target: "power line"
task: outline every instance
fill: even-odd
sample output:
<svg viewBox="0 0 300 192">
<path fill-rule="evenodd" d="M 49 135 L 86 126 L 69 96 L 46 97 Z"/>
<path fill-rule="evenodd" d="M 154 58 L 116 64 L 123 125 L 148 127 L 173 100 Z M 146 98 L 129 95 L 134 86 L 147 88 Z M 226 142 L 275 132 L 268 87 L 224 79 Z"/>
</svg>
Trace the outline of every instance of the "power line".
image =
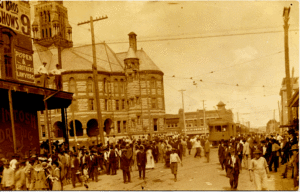
<svg viewBox="0 0 300 192">
<path fill-rule="evenodd" d="M 167 38 L 155 39 L 151 39 L 145 40 L 147 39 L 141 40 L 138 41 L 140 42 L 149 42 L 166 41 L 177 40 L 194 39 L 212 38 L 218 37 L 222 37 L 237 36 L 247 35 L 260 34 L 278 33 L 283 33 L 283 31 L 279 30 L 277 31 L 271 31 L 255 32 L 241 33 L 233 34 L 229 34 L 213 35 L 201 36 L 189 37 L 185 37 Z M 126 41 L 121 41 L 117 42 L 107 42 L 107 44 L 118 44 L 129 43 Z M 289 30 L 292 31 L 300 31 L 297 29 L 295 30 Z"/>
</svg>

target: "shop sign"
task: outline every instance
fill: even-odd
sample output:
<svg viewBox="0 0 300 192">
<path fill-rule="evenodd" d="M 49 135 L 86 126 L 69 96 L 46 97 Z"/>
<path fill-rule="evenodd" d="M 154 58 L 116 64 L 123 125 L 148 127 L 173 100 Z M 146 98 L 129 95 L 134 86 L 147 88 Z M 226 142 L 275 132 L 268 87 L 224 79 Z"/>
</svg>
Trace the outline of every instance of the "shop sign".
<svg viewBox="0 0 300 192">
<path fill-rule="evenodd" d="M 16 138 L 17 153 L 21 156 L 29 155 L 29 151 L 34 153 L 39 152 L 39 134 L 37 124 L 37 112 L 28 111 L 24 110 L 13 110 Z M 10 117 L 10 113 L 9 109 L 4 108 L 0 108 L 0 158 L 5 157 L 10 157 L 14 152 L 13 138 L 11 122 Z"/>
<path fill-rule="evenodd" d="M 15 49 L 15 59 L 16 77 L 18 80 L 27 82 L 34 83 L 34 74 L 33 59 L 32 54 L 29 54 L 21 52 Z"/>
<path fill-rule="evenodd" d="M 24 35 L 30 37 L 31 30 L 30 28 L 31 24 L 30 19 L 30 7 L 28 3 L 19 1 L 1 1 L 0 4 L 0 25 L 3 26 L 7 27 L 11 29 L 17 33 L 23 34 Z"/>
</svg>

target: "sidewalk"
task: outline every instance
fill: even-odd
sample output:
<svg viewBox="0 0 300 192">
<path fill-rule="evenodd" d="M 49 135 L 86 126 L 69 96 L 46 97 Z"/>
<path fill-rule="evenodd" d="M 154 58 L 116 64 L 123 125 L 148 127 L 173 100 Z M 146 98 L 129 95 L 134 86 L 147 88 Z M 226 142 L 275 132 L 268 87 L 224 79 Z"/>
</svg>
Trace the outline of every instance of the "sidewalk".
<svg viewBox="0 0 300 192">
<path fill-rule="evenodd" d="M 291 178 L 292 174 L 292 172 L 290 169 L 288 172 L 287 178 L 284 178 L 281 176 L 284 171 L 286 164 L 282 165 L 280 164 L 279 168 L 278 168 L 277 172 L 274 172 L 274 169 L 271 173 L 270 171 L 270 177 L 268 180 L 270 183 L 268 190 L 287 191 L 295 190 L 294 189 L 293 179 Z"/>
</svg>

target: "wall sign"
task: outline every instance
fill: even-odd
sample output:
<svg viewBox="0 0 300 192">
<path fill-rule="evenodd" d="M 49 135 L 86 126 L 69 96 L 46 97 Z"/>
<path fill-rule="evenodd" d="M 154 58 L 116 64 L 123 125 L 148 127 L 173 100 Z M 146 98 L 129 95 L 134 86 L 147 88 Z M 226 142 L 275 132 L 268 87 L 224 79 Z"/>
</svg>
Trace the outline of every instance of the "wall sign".
<svg viewBox="0 0 300 192">
<path fill-rule="evenodd" d="M 28 155 L 29 151 L 32 151 L 34 153 L 39 152 L 39 135 L 38 131 L 37 112 L 33 112 L 24 110 L 14 110 L 14 118 L 16 138 L 17 154 L 23 156 Z M 0 108 L 0 158 L 5 157 L 9 157 L 14 153 L 13 142 L 12 128 L 11 127 L 10 113 L 9 109 L 4 108 Z"/>
<path fill-rule="evenodd" d="M 11 29 L 17 33 L 21 33 L 22 34 L 30 37 L 31 30 L 30 13 L 30 7 L 28 2 L 12 1 L 1 1 L 0 4 L 0 25 L 7 27 Z"/>
<path fill-rule="evenodd" d="M 15 59 L 16 77 L 18 80 L 27 82 L 34 83 L 34 74 L 33 59 L 32 54 L 29 54 L 21 52 L 15 49 Z"/>
</svg>

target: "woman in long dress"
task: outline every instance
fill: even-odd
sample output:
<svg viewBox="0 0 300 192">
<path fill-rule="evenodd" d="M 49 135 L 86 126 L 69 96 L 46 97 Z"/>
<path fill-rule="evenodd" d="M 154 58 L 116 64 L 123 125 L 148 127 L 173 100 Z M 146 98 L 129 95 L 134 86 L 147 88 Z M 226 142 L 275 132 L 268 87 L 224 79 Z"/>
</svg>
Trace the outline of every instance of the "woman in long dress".
<svg viewBox="0 0 300 192">
<path fill-rule="evenodd" d="M 146 150 L 146 159 L 147 157 L 146 169 L 154 169 L 155 165 L 154 161 L 154 157 L 153 156 L 151 147 L 147 147 L 149 148 Z"/>
<path fill-rule="evenodd" d="M 57 167 L 59 166 L 58 161 L 57 163 L 56 161 L 52 163 L 53 169 L 52 175 L 51 179 L 53 183 L 52 190 L 55 191 L 61 191 L 62 189 L 61 184 L 60 173 L 60 169 Z"/>
</svg>

